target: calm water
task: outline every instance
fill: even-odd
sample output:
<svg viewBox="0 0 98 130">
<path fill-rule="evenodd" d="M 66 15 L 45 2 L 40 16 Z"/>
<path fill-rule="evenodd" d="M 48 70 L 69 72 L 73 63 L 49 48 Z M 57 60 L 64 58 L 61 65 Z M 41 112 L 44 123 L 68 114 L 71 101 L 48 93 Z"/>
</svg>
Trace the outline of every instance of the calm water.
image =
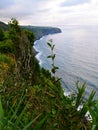
<svg viewBox="0 0 98 130">
<path fill-rule="evenodd" d="M 38 60 L 39 58 L 40 64 L 41 66 L 47 69 L 50 69 L 51 67 L 51 62 L 47 57 L 50 53 L 50 49 L 47 44 L 47 42 L 49 39 L 53 39 L 53 43 L 55 44 L 55 48 L 56 58 L 55 63 L 59 68 L 58 72 L 57 73 L 58 77 L 60 77 L 63 79 L 61 80 L 63 87 L 64 87 L 66 92 L 71 91 L 75 91 L 75 83 L 78 79 L 80 81 L 80 85 L 85 82 L 86 82 L 87 86 L 87 94 L 86 92 L 87 96 L 93 89 L 96 90 L 96 96 L 94 97 L 98 98 L 98 26 L 64 26 L 66 27 L 61 27 L 62 31 L 62 33 L 51 35 L 45 36 L 35 42 L 35 47 L 38 52 L 39 50 L 39 54 L 37 56 Z"/>
</svg>

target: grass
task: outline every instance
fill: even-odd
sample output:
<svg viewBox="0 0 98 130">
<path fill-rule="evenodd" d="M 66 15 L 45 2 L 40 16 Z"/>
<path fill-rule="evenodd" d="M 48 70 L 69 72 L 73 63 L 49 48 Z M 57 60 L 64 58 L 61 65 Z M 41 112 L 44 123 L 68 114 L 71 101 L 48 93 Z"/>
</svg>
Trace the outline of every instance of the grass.
<svg viewBox="0 0 98 130">
<path fill-rule="evenodd" d="M 12 62 L 12 58 L 4 54 L 0 54 L 0 63 L 3 62 L 7 64 L 11 64 Z"/>
<path fill-rule="evenodd" d="M 29 127 L 33 125 L 32 124 L 42 115 L 40 114 L 36 116 L 37 117 L 30 119 L 32 120 L 27 120 L 25 124 L 23 120 L 23 119 L 27 109 L 28 103 L 27 103 L 22 107 L 22 111 L 21 108 L 21 104 L 22 104 L 25 97 L 25 96 L 22 95 L 19 99 L 19 103 L 17 104 L 15 108 L 12 106 L 10 106 L 10 108 L 8 112 L 6 112 L 2 105 L 1 98 L 0 99 L 0 130 L 26 130 L 31 128 Z M 45 119 L 40 122 L 39 123 L 37 126 L 37 128 L 41 129 L 40 128 L 45 120 Z"/>
</svg>

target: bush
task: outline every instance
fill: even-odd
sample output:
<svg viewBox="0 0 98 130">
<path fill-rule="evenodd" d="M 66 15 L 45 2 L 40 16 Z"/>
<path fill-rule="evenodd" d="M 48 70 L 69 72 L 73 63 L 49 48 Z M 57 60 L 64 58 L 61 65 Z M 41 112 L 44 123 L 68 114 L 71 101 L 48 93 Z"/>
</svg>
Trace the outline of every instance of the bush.
<svg viewBox="0 0 98 130">
<path fill-rule="evenodd" d="M 6 40 L 1 42 L 0 43 L 0 53 L 13 53 L 14 51 L 13 42 L 10 40 Z"/>
<path fill-rule="evenodd" d="M 0 28 L 0 41 L 3 41 L 4 39 L 4 32 L 2 28 Z"/>
</svg>

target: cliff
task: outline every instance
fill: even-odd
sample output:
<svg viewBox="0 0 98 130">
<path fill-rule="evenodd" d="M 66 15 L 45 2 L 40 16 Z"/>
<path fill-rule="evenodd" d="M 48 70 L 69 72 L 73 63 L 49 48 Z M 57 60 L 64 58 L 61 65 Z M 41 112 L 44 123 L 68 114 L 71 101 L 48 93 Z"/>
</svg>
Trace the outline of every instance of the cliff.
<svg viewBox="0 0 98 130">
<path fill-rule="evenodd" d="M 46 70 L 40 67 L 37 60 L 35 58 L 34 53 L 32 50 L 32 43 L 31 38 L 33 38 L 28 36 L 32 36 L 30 32 L 26 33 L 23 29 L 22 31 L 19 25 L 18 26 L 18 21 L 14 19 L 10 22 L 10 27 L 8 31 L 2 31 L 2 35 L 4 33 L 5 38 L 0 41 L 0 97 L 0 121 L 2 125 L 0 125 L 1 130 L 7 129 L 16 130 L 72 130 L 82 130 L 86 129 L 87 130 L 91 130 L 92 128 L 93 123 L 89 122 L 86 118 L 85 115 L 88 110 L 92 111 L 92 113 L 95 109 L 93 108 L 94 104 L 96 109 L 96 105 L 94 99 L 93 101 L 94 91 L 91 94 L 87 101 L 85 101 L 85 83 L 81 86 L 80 86 L 77 81 L 76 85 L 77 89 L 77 94 L 75 95 L 70 95 L 70 97 L 68 97 L 64 96 L 64 92 L 58 78 L 56 81 L 55 79 L 48 70 Z M 53 64 L 52 63 L 53 70 L 52 68 L 52 72 L 53 74 L 56 68 L 57 70 L 57 67 Z M 83 109 L 82 107 L 80 111 L 77 111 L 77 108 L 83 104 Z M 54 61 L 55 56 L 53 54 L 48 57 L 53 59 Z M 98 115 L 94 114 L 94 118 L 97 122 L 97 116 Z M 53 51 L 54 45 L 53 46 L 49 43 L 50 47 Z M 46 33 L 45 34 L 49 33 L 49 31 Z"/>
<path fill-rule="evenodd" d="M 61 33 L 61 29 L 56 27 L 52 27 L 38 26 L 32 26 L 28 25 L 30 26 L 20 26 L 24 31 L 25 29 L 33 32 L 35 36 L 35 40 L 39 39 L 43 36 L 45 35 L 57 33 Z M 9 29 L 8 25 L 3 22 L 0 21 L 0 28 L 4 28 L 2 29 L 7 30 Z"/>
<path fill-rule="evenodd" d="M 4 30 L 8 30 L 8 25 L 3 22 L 0 21 L 0 28 L 3 28 Z"/>
<path fill-rule="evenodd" d="M 39 26 L 22 26 L 21 25 L 22 29 L 26 29 L 32 31 L 33 32 L 35 36 L 35 40 L 39 39 L 40 38 L 45 35 L 57 33 L 61 33 L 61 29 L 60 29 L 56 27 L 45 27 L 41 26 L 43 27 Z"/>
</svg>

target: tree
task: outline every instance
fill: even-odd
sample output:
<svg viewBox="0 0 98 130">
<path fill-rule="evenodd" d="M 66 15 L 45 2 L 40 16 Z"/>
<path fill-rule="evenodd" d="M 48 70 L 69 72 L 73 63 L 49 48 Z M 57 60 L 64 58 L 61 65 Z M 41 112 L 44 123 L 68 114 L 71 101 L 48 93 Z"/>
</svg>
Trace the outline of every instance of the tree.
<svg viewBox="0 0 98 130">
<path fill-rule="evenodd" d="M 15 18 L 12 18 L 10 22 L 8 24 L 10 28 L 9 29 L 9 39 L 11 39 L 14 44 L 14 47 L 16 59 L 17 57 L 18 59 L 21 54 L 21 46 L 20 48 L 21 44 L 21 29 L 18 22 Z"/>
<path fill-rule="evenodd" d="M 8 24 L 11 30 L 13 30 L 18 34 L 20 35 L 21 33 L 21 29 L 18 22 L 15 18 L 12 18 L 10 22 Z"/>
</svg>

